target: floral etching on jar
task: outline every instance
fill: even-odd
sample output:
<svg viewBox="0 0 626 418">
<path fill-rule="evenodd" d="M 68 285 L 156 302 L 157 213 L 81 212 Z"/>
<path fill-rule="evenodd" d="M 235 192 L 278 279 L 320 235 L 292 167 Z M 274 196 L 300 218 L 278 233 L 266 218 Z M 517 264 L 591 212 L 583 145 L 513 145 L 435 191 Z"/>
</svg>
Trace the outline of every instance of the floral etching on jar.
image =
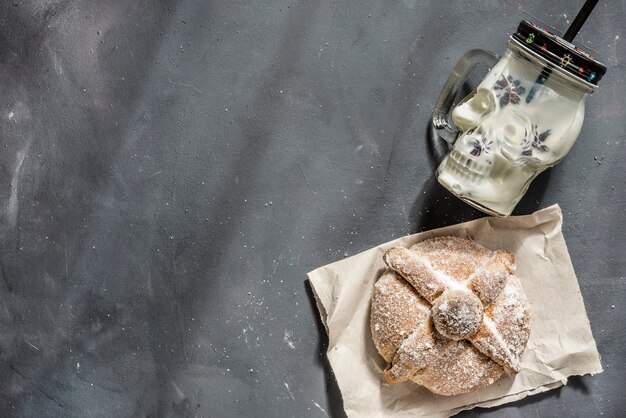
<svg viewBox="0 0 626 418">
<path fill-rule="evenodd" d="M 504 75 L 504 73 L 494 86 L 494 90 L 498 91 L 497 96 L 499 98 L 500 106 L 503 107 L 510 103 L 516 105 L 520 103 L 522 95 L 526 92 L 526 88 L 522 86 L 520 79 L 515 79 L 510 75 Z"/>
<path fill-rule="evenodd" d="M 533 156 L 533 150 L 542 153 L 549 151 L 549 149 L 544 143 L 551 133 L 551 129 L 541 132 L 539 132 L 537 125 L 533 125 L 532 142 L 529 147 L 522 152 L 523 156 Z"/>
</svg>

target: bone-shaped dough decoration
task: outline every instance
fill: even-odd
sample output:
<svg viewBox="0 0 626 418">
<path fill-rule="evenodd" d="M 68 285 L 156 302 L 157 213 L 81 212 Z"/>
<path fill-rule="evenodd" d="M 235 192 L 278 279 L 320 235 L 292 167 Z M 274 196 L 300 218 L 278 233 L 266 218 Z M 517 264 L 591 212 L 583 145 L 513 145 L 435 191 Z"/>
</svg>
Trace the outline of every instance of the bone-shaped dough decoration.
<svg viewBox="0 0 626 418">
<path fill-rule="evenodd" d="M 508 347 L 495 322 L 486 315 L 485 311 L 504 289 L 508 276 L 514 272 L 513 256 L 504 251 L 495 251 L 466 281 L 460 281 L 433 267 L 428 259 L 409 249 L 401 247 L 391 247 L 384 255 L 384 260 L 388 266 L 402 276 L 425 299 L 431 304 L 431 314 L 433 326 L 426 324 L 414 330 L 412 334 L 403 341 L 385 374 L 385 380 L 391 384 L 409 379 L 430 362 L 445 354 L 459 340 L 468 340 L 481 352 L 503 367 L 508 376 L 520 371 L 519 359 Z"/>
</svg>

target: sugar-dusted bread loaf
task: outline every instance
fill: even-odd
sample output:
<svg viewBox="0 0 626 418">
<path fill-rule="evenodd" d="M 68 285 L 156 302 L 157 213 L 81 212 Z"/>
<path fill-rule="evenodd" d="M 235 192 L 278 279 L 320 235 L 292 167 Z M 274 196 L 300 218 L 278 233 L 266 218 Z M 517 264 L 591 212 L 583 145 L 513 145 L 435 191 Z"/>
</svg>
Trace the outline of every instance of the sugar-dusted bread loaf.
<svg viewBox="0 0 626 418">
<path fill-rule="evenodd" d="M 421 242 L 409 248 L 392 247 L 383 255 L 388 268 L 376 283 L 371 308 L 371 329 L 374 342 L 380 354 L 389 364 L 384 373 L 384 379 L 388 384 L 411 380 L 439 394 L 454 395 L 473 391 L 491 384 L 504 373 L 513 375 L 520 371 L 519 358 L 527 343 L 530 331 L 530 317 L 529 306 L 519 280 L 514 274 L 515 262 L 513 255 L 504 250 L 491 251 L 470 240 L 453 237 L 440 237 Z"/>
</svg>

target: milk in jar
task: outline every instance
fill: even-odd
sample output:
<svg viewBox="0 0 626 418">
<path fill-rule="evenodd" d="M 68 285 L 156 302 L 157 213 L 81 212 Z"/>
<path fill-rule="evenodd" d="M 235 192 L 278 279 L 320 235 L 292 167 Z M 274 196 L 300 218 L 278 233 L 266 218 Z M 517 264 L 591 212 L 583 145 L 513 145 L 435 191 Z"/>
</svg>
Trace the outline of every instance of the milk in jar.
<svg viewBox="0 0 626 418">
<path fill-rule="evenodd" d="M 586 95 L 593 91 L 594 86 L 591 82 L 573 74 L 566 68 L 555 65 L 528 47 L 528 43 L 512 36 L 507 50 L 478 86 L 476 90 L 455 107 L 452 113 L 452 120 L 460 132 L 452 149 L 437 168 L 437 180 L 450 191 L 468 203 L 488 213 L 503 216 L 509 215 L 527 190 L 532 180 L 543 171 L 559 162 L 573 146 L 581 130 L 585 111 L 584 103 Z M 542 83 L 537 83 L 538 76 L 547 74 Z M 594 76 L 586 69 L 589 78 Z"/>
</svg>

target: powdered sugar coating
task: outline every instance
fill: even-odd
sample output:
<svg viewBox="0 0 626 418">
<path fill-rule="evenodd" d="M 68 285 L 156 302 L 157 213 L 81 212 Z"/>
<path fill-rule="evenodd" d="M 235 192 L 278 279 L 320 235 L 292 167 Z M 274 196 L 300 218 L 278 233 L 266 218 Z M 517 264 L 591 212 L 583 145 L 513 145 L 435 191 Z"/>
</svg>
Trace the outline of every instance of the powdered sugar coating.
<svg viewBox="0 0 626 418">
<path fill-rule="evenodd" d="M 491 251 L 481 246 L 473 241 L 456 237 L 436 237 L 413 245 L 410 249 L 428 259 L 431 263 L 432 267 L 453 278 L 461 282 L 467 279 L 479 267 L 483 260 L 491 254 Z"/>
<path fill-rule="evenodd" d="M 500 250 L 494 253 L 471 241 L 453 237 L 443 237 L 420 242 L 409 249 L 395 248 L 389 249 L 384 258 L 388 265 L 399 273 L 411 286 L 396 286 L 398 291 L 415 293 L 420 307 L 419 319 L 407 320 L 406 308 L 382 307 L 386 302 L 396 303 L 389 296 L 380 298 L 385 292 L 375 291 L 372 307 L 372 334 L 378 350 L 390 364 L 385 374 L 385 381 L 392 383 L 410 379 L 429 388 L 433 392 L 448 395 L 463 393 L 483 387 L 498 379 L 505 370 L 509 375 L 519 371 L 518 359 L 528 340 L 530 329 L 529 307 L 519 281 L 513 274 L 515 261 L 512 253 Z M 424 292 L 433 306 L 432 312 L 423 312 L 428 303 L 417 294 Z M 388 313 L 383 323 L 376 322 L 374 311 Z M 393 335 L 394 321 L 401 321 L 402 335 Z M 376 339 L 385 335 L 384 345 Z M 415 327 L 408 332 L 409 323 Z M 396 275 L 395 280 L 403 281 Z"/>
<path fill-rule="evenodd" d="M 431 312 L 434 324 L 439 332 L 446 337 L 455 340 L 464 339 L 474 334 L 479 330 L 483 314 L 483 306 L 478 297 L 469 291 L 453 290 L 447 290 L 434 302 Z"/>
<path fill-rule="evenodd" d="M 519 279 L 515 276 L 511 276 L 503 290 L 490 309 L 489 314 L 507 345 L 510 350 L 519 357 L 523 351 L 530 335 L 530 307 L 525 294 L 522 289 Z"/>
<path fill-rule="evenodd" d="M 409 337 L 403 340 L 394 357 L 391 366 L 385 371 L 384 378 L 388 383 L 395 383 L 411 379 L 415 374 L 440 358 L 442 353 L 445 353 L 455 342 L 440 335 L 437 331 L 432 328 L 432 321 L 425 321 L 419 325 Z"/>
<path fill-rule="evenodd" d="M 387 362 L 391 362 L 395 353 L 403 340 L 411 334 L 429 315 L 429 306 L 408 283 L 391 270 L 386 270 L 376 284 L 371 309 L 371 330 L 374 342 L 380 354 Z"/>
<path fill-rule="evenodd" d="M 414 376 L 413 381 L 428 388 L 432 392 L 443 395 L 455 395 L 480 389 L 496 381 L 503 374 L 503 368 L 478 351 L 474 346 L 465 340 L 457 341 L 451 350 Z"/>
</svg>

